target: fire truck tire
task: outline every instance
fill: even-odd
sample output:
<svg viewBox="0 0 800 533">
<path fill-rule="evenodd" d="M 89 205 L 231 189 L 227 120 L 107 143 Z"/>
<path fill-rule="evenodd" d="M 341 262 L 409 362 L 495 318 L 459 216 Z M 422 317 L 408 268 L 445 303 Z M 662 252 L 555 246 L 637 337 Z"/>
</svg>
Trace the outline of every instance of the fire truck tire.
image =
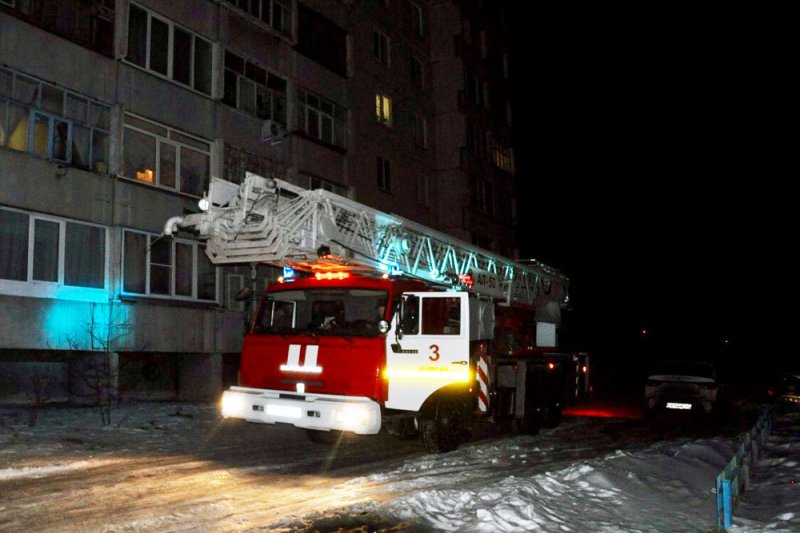
<svg viewBox="0 0 800 533">
<path fill-rule="evenodd" d="M 345 442 L 344 432 L 338 431 L 326 431 L 306 429 L 306 435 L 310 441 L 316 444 L 326 445 L 330 446 Z"/>
<path fill-rule="evenodd" d="M 440 398 L 428 411 L 421 414 L 419 421 L 419 430 L 425 450 L 431 453 L 439 453 L 448 452 L 456 449 L 462 441 L 466 428 L 465 412 L 462 404 L 454 398 Z"/>
</svg>

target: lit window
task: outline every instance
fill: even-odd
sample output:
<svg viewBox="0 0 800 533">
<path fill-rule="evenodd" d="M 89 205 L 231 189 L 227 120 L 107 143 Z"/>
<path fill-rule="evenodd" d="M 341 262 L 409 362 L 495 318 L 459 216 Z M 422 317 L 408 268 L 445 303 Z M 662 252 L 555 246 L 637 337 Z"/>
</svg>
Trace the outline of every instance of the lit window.
<svg viewBox="0 0 800 533">
<path fill-rule="evenodd" d="M 159 124 L 126 114 L 125 118 L 123 144 L 123 174 L 136 180 L 200 197 L 208 186 L 210 171 L 211 146 L 209 142 L 186 134 Z"/>
<path fill-rule="evenodd" d="M 392 107 L 391 98 L 385 95 L 378 93 L 375 98 L 376 108 L 376 118 L 379 123 L 389 126 L 392 126 Z"/>
<path fill-rule="evenodd" d="M 78 168 L 103 173 L 108 173 L 107 157 L 110 122 L 110 107 L 86 97 L 8 69 L 0 68 L 0 144 L 16 150 L 28 152 Z"/>
</svg>

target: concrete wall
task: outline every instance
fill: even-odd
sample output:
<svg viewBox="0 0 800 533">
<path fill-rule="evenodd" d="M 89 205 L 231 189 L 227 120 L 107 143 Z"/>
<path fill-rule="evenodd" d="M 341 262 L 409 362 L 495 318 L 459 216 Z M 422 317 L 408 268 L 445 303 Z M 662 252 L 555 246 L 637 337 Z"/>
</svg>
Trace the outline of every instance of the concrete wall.
<svg viewBox="0 0 800 533">
<path fill-rule="evenodd" d="M 212 308 L 188 307 L 168 303 L 142 302 L 117 302 L 113 304 L 86 302 L 47 298 L 30 298 L 0 295 L 0 340 L 3 348 L 37 350 L 105 350 L 110 341 L 112 350 L 163 352 L 175 351 L 200 353 L 237 352 L 241 349 L 243 319 L 241 313 Z"/>
</svg>

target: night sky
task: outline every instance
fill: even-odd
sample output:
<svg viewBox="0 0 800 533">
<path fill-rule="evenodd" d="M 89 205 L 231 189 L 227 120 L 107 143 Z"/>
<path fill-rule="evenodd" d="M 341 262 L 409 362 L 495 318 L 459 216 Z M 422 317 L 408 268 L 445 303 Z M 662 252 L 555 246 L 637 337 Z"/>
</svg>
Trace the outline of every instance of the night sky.
<svg viewBox="0 0 800 533">
<path fill-rule="evenodd" d="M 565 323 L 563 339 L 570 347 L 589 349 L 607 358 L 706 357 L 783 366 L 797 360 L 795 333 L 797 269 L 790 257 L 798 241 L 795 193 L 789 191 L 797 175 L 797 161 L 788 161 L 797 136 L 796 90 L 797 40 L 784 25 L 787 13 L 713 11 L 659 11 L 652 7 L 639 11 L 535 8 L 524 13 L 517 7 L 513 20 L 514 124 L 518 150 L 518 195 L 521 257 L 535 257 L 564 271 L 571 279 L 572 308 Z"/>
</svg>

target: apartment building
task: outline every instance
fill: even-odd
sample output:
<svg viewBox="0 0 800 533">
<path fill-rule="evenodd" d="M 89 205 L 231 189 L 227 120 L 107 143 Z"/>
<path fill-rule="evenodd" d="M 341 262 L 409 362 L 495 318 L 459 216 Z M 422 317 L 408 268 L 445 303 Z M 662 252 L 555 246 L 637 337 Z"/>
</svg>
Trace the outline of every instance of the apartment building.
<svg viewBox="0 0 800 533">
<path fill-rule="evenodd" d="M 235 380 L 242 335 L 252 303 L 234 299 L 244 285 L 262 290 L 277 274 L 267 266 L 213 266 L 192 234 L 161 239 L 162 224 L 171 216 L 194 212 L 211 176 L 239 183 L 247 171 L 279 177 L 307 188 L 324 188 L 431 226 L 504 254 L 513 255 L 513 157 L 510 144 L 510 116 L 505 99 L 507 80 L 502 8 L 478 2 L 387 0 L 189 0 L 178 2 L 151 0 L 0 0 L 0 401 L 77 400 L 87 395 L 86 368 L 106 368 L 122 397 L 210 399 Z"/>
</svg>

